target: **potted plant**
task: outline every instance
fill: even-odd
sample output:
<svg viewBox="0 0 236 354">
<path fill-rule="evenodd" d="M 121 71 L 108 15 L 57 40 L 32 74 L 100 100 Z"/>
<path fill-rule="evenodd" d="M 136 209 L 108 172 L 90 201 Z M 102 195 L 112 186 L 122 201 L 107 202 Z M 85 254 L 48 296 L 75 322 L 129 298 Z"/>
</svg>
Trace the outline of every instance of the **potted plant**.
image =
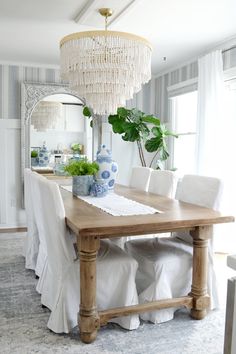
<svg viewBox="0 0 236 354">
<path fill-rule="evenodd" d="M 37 166 L 38 164 L 38 152 L 36 150 L 32 150 L 31 153 L 31 166 Z"/>
<path fill-rule="evenodd" d="M 156 164 L 156 168 L 160 168 L 161 162 L 166 160 L 169 156 L 166 139 L 170 136 L 177 138 L 178 136 L 174 133 L 168 130 L 163 123 L 161 123 L 159 119 L 153 115 L 147 115 L 143 112 L 135 108 L 131 109 L 128 109 L 124 107 L 117 108 L 117 114 L 113 115 L 109 115 L 108 120 L 112 126 L 114 134 L 115 133 L 121 134 L 123 140 L 137 143 L 139 155 L 142 166 L 147 166 L 145 159 L 144 152 L 144 147 L 147 152 L 154 154 L 148 167 L 152 167 L 155 160 Z M 156 161 L 158 154 L 160 163 L 158 166 L 158 160 Z"/>
<path fill-rule="evenodd" d="M 72 160 L 69 164 L 64 167 L 64 171 L 66 171 L 66 172 L 73 177 L 72 191 L 74 195 L 79 196 L 77 195 L 85 196 L 90 194 L 91 185 L 93 184 L 94 176 L 97 172 L 98 172 L 99 168 L 98 164 L 95 162 L 90 162 L 86 160 Z"/>
<path fill-rule="evenodd" d="M 83 147 L 82 144 L 76 143 L 72 143 L 71 145 L 71 149 L 74 155 L 75 154 L 82 154 Z"/>
<path fill-rule="evenodd" d="M 117 108 L 117 114 L 108 116 L 108 121 L 112 126 L 113 132 L 121 135 L 124 141 L 135 142 L 137 143 L 140 160 L 142 166 L 147 166 L 144 154 L 144 149 L 150 153 L 154 153 L 150 162 L 149 167 L 153 167 L 154 161 L 156 164 L 155 168 L 161 168 L 162 164 L 169 156 L 166 139 L 171 136 L 176 138 L 179 136 L 168 130 L 163 123 L 161 123 L 159 119 L 153 115 L 147 115 L 143 112 L 135 108 L 131 109 L 128 109 L 124 107 Z M 89 107 L 84 107 L 83 113 L 85 117 L 92 118 L 92 111 Z M 157 158 L 159 154 L 159 160 Z M 92 127 L 92 120 L 91 125 Z"/>
</svg>

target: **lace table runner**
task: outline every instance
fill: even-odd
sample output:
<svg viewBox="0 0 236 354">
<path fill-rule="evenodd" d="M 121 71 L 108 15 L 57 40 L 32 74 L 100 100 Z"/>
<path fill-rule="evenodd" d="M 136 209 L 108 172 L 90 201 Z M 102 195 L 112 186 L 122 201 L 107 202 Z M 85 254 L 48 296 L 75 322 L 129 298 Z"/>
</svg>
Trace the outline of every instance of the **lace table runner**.
<svg viewBox="0 0 236 354">
<path fill-rule="evenodd" d="M 87 196 L 78 196 L 78 198 L 114 216 L 121 216 L 142 215 L 153 214 L 157 213 L 161 213 L 163 212 L 156 209 L 140 203 L 129 199 L 119 195 L 113 192 L 109 192 L 106 196 L 101 198 L 97 197 Z M 72 193 L 72 186 L 62 186 L 60 187 Z"/>
</svg>

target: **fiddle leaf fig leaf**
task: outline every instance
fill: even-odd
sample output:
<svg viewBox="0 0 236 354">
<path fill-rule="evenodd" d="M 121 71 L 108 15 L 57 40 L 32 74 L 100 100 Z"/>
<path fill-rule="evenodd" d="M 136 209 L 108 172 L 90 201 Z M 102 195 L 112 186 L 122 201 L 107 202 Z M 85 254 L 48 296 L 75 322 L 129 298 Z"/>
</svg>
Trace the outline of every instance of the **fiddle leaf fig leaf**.
<svg viewBox="0 0 236 354">
<path fill-rule="evenodd" d="M 153 116 L 150 115 L 148 116 L 143 117 L 143 121 L 147 123 L 150 123 L 155 125 L 158 126 L 160 125 L 160 120 L 157 118 Z"/>
<path fill-rule="evenodd" d="M 130 110 L 127 109 L 123 107 L 119 107 L 117 110 L 117 115 L 123 118 L 125 118 L 130 114 Z"/>
<path fill-rule="evenodd" d="M 161 140 L 158 138 L 154 137 L 146 141 L 145 146 L 146 150 L 149 152 L 154 152 L 158 150 L 161 145 Z"/>
<path fill-rule="evenodd" d="M 140 140 L 140 133 L 138 127 L 136 123 L 124 123 L 123 126 L 125 133 L 123 137 L 121 138 L 125 137 L 124 138 L 123 140 L 133 142 L 139 140 Z"/>
<path fill-rule="evenodd" d="M 112 124 L 113 132 L 116 133 L 121 134 L 125 132 L 124 127 L 123 129 L 123 125 L 125 121 L 124 119 L 119 117 L 116 115 L 110 115 L 108 118 L 109 123 Z"/>
<path fill-rule="evenodd" d="M 85 117 L 89 117 L 89 119 L 92 115 L 90 110 L 86 105 L 83 109 L 83 114 Z"/>
<path fill-rule="evenodd" d="M 156 138 L 161 139 L 162 137 L 162 133 L 160 127 L 153 127 L 151 130 L 153 134 Z"/>
<path fill-rule="evenodd" d="M 162 161 L 166 160 L 169 156 L 169 154 L 167 150 L 165 149 L 167 148 L 162 147 L 160 150 L 160 158 Z"/>
</svg>

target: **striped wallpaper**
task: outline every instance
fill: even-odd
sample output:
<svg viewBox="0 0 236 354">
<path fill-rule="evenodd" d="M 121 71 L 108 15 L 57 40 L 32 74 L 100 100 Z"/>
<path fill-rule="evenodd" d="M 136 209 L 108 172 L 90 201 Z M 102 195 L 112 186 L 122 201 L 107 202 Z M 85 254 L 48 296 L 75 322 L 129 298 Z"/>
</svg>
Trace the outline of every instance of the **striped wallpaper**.
<svg viewBox="0 0 236 354">
<path fill-rule="evenodd" d="M 55 69 L 39 68 L 33 67 L 29 67 L 10 65 L 0 65 L 0 119 L 20 119 L 20 104 L 21 96 L 20 91 L 22 82 L 30 82 L 53 83 L 61 83 L 59 70 Z"/>
<path fill-rule="evenodd" d="M 0 119 L 20 119 L 20 85 L 22 81 L 48 83 L 61 83 L 60 74 L 59 69 L 52 69 L 11 65 L 0 65 Z M 168 100 L 167 87 L 193 78 L 197 77 L 198 71 L 197 61 L 189 64 L 151 80 L 148 84 L 144 85 L 142 91 L 136 94 L 133 99 L 127 102 L 127 107 L 137 107 L 147 113 L 151 113 L 156 115 L 166 122 L 168 122 Z M 223 53 L 224 70 L 236 66 L 236 48 Z"/>
<path fill-rule="evenodd" d="M 167 87 L 180 83 L 190 79 L 196 78 L 198 75 L 198 62 L 196 61 L 194 62 L 167 73 L 163 75 L 153 79 L 146 85 L 144 85 L 142 90 L 140 93 L 136 94 L 134 98 L 127 103 L 127 107 L 137 107 L 147 113 L 154 114 L 159 117 L 162 121 L 167 122 L 169 121 L 168 96 Z M 236 66 L 236 47 L 223 53 L 224 70 L 226 70 Z"/>
</svg>

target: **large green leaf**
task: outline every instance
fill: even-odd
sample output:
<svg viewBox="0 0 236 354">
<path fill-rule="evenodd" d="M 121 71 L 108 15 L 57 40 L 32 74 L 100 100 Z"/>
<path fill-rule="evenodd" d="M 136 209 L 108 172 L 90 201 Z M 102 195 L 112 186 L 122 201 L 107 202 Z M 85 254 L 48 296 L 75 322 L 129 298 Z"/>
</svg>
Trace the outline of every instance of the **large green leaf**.
<svg viewBox="0 0 236 354">
<path fill-rule="evenodd" d="M 126 124 L 125 134 L 122 136 L 123 140 L 133 142 L 139 140 L 140 140 L 140 134 L 138 129 L 134 124 L 133 126 L 131 122 L 129 127 L 128 128 Z"/>
<path fill-rule="evenodd" d="M 118 117 L 120 116 L 114 115 L 110 115 L 108 118 L 109 123 L 112 124 L 113 132 L 116 133 L 121 134 L 125 132 L 123 125 L 125 121 L 125 119 Z"/>
<path fill-rule="evenodd" d="M 149 152 L 154 152 L 158 150 L 162 143 L 162 142 L 163 141 L 158 138 L 154 137 L 146 141 L 145 146 L 146 150 Z"/>
<path fill-rule="evenodd" d="M 157 126 L 161 125 L 160 124 L 160 120 L 157 118 L 153 116 L 149 115 L 150 116 L 144 116 L 143 119 L 144 122 L 153 124 Z"/>
<path fill-rule="evenodd" d="M 90 110 L 86 105 L 83 109 L 83 115 L 86 117 L 91 117 L 92 115 Z"/>
<path fill-rule="evenodd" d="M 126 118 L 129 116 L 130 112 L 131 111 L 123 107 L 119 107 L 117 110 L 117 114 L 119 117 Z"/>
<path fill-rule="evenodd" d="M 156 127 L 156 126 L 151 129 L 151 130 L 154 136 L 159 139 L 162 139 L 162 132 L 160 128 L 161 127 Z"/>
</svg>

